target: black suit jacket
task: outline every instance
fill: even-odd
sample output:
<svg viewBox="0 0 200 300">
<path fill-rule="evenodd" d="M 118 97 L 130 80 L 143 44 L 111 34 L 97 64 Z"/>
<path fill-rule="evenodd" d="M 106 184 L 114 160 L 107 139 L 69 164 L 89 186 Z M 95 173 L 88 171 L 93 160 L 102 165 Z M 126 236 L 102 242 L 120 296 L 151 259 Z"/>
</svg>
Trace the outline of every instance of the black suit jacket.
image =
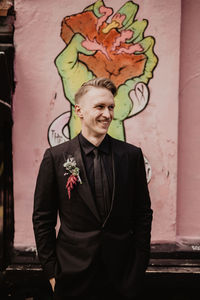
<svg viewBox="0 0 200 300">
<path fill-rule="evenodd" d="M 111 208 L 103 225 L 98 213 L 86 175 L 81 153 L 78 137 L 46 150 L 40 168 L 36 184 L 34 200 L 33 224 L 39 259 L 48 278 L 55 277 L 58 286 L 67 296 L 81 293 L 92 280 L 94 273 L 96 256 L 99 252 L 110 280 L 123 295 L 133 296 L 141 284 L 149 261 L 152 214 L 151 204 L 146 177 L 143 154 L 140 148 L 124 142 L 109 137 L 112 145 L 113 169 L 113 191 Z M 78 183 L 71 192 L 71 196 L 69 200 L 66 188 L 67 176 L 64 176 L 65 170 L 63 165 L 68 156 L 73 156 L 80 170 L 80 176 L 83 184 Z M 55 230 L 57 219 L 57 212 L 59 212 L 60 226 L 57 238 Z"/>
</svg>

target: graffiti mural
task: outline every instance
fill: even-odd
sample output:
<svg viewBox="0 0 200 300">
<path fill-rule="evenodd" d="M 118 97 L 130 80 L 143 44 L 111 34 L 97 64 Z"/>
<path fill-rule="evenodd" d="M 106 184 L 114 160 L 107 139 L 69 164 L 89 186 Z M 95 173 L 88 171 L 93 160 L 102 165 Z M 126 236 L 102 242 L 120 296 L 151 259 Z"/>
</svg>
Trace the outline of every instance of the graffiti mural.
<svg viewBox="0 0 200 300">
<path fill-rule="evenodd" d="M 123 121 L 143 111 L 148 104 L 149 100 L 149 92 L 148 83 L 153 76 L 153 72 L 157 64 L 158 60 L 154 52 L 155 39 L 151 36 L 143 36 L 148 24 L 146 19 L 139 21 L 135 18 L 139 8 L 137 4 L 131 1 L 126 2 L 115 14 L 111 7 L 106 7 L 103 1 L 99 0 L 93 4 L 85 8 L 83 12 L 68 16 L 63 19 L 61 26 L 61 37 L 66 44 L 64 50 L 56 57 L 55 62 L 57 69 L 62 81 L 64 93 L 66 98 L 70 103 L 70 111 L 64 113 L 56 118 L 49 127 L 48 133 L 48 137 L 50 145 L 54 145 L 63 142 L 76 136 L 80 131 L 80 119 L 75 115 L 74 106 L 74 95 L 83 83 L 95 77 L 107 77 L 111 79 L 117 87 L 117 93 L 115 97 L 115 109 L 114 118 L 111 124 L 108 132 L 111 136 L 120 140 L 126 140 L 126 134 Z M 146 159 L 148 178 L 152 175 Z"/>
</svg>

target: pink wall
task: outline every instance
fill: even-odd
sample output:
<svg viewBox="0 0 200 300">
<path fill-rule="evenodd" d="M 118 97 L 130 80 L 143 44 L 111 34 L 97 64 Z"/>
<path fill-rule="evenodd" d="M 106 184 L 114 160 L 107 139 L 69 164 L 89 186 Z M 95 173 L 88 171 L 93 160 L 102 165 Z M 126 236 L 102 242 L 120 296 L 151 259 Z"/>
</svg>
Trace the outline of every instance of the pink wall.
<svg viewBox="0 0 200 300">
<path fill-rule="evenodd" d="M 200 43 L 199 35 L 200 21 L 199 15 L 200 9 L 200 1 L 194 1 L 184 0 L 182 3 L 182 33 L 181 37 L 180 82 L 179 116 L 179 156 L 178 163 L 179 167 L 178 178 L 178 197 L 177 220 L 177 230 L 178 240 L 184 241 L 200 239 L 200 204 L 199 200 L 200 190 L 200 117 L 200 103 L 199 99 L 200 79 L 200 51 L 199 53 Z"/>
<path fill-rule="evenodd" d="M 13 115 L 14 119 L 13 138 L 14 182 L 15 216 L 15 246 L 35 246 L 31 218 L 32 214 L 34 186 L 39 166 L 45 149 L 48 145 L 47 138 L 47 131 L 50 124 L 56 117 L 69 109 L 69 105 L 64 96 L 61 80 L 54 63 L 54 58 L 66 47 L 60 36 L 61 21 L 65 16 L 81 12 L 85 7 L 94 2 L 90 0 L 72 1 L 61 0 L 57 1 L 49 0 L 47 5 L 47 0 L 15 0 L 15 8 L 17 12 L 15 26 L 15 44 L 16 50 L 15 67 L 16 89 L 13 101 Z M 152 170 L 152 176 L 149 186 L 154 214 L 152 233 L 152 242 L 176 241 L 177 169 L 178 113 L 180 39 L 181 1 L 150 0 L 152 1 L 135 1 L 140 6 L 137 16 L 137 20 L 148 19 L 149 23 L 144 35 L 154 36 L 156 40 L 155 51 L 159 61 L 154 73 L 154 77 L 149 83 L 150 95 L 149 104 L 142 113 L 125 121 L 126 136 L 128 142 L 141 146 L 150 163 Z M 108 0 L 104 3 L 117 11 L 126 1 L 118 0 Z"/>
</svg>

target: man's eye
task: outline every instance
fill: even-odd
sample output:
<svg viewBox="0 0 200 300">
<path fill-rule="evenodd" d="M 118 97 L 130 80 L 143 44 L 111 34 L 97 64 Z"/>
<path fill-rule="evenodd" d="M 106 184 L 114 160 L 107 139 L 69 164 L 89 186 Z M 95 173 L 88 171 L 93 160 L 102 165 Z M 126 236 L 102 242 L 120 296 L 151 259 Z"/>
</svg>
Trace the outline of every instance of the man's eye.
<svg viewBox="0 0 200 300">
<path fill-rule="evenodd" d="M 114 110 L 114 106 L 109 106 L 109 110 Z"/>
<path fill-rule="evenodd" d="M 102 105 L 98 105 L 97 108 L 101 109 L 105 106 Z"/>
</svg>

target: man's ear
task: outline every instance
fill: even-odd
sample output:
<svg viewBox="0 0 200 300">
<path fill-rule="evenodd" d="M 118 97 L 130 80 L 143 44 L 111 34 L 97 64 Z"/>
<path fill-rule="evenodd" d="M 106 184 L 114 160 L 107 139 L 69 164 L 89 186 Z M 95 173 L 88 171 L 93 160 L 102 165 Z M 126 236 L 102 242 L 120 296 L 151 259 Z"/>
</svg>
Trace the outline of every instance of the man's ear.
<svg viewBox="0 0 200 300">
<path fill-rule="evenodd" d="M 80 119 L 83 118 L 82 110 L 80 106 L 77 104 L 75 106 L 75 112 L 76 114 Z"/>
</svg>

